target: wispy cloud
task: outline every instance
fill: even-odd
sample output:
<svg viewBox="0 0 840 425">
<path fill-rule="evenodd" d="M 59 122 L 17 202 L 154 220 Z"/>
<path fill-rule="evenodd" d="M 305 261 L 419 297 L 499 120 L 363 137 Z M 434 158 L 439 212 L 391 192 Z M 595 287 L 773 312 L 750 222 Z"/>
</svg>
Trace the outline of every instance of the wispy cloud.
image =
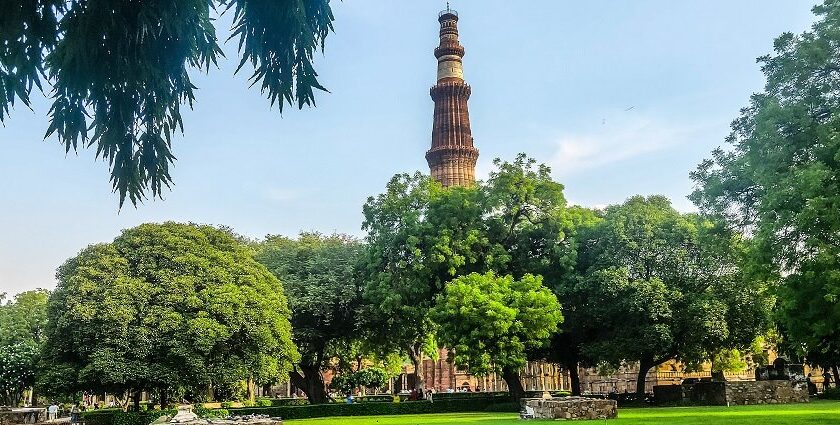
<svg viewBox="0 0 840 425">
<path fill-rule="evenodd" d="M 547 161 L 556 176 L 567 176 L 658 151 L 675 147 L 696 140 L 709 127 L 705 125 L 681 125 L 651 118 L 631 117 L 603 121 L 601 125 L 588 132 L 561 134 L 557 139 L 554 152 Z"/>
</svg>

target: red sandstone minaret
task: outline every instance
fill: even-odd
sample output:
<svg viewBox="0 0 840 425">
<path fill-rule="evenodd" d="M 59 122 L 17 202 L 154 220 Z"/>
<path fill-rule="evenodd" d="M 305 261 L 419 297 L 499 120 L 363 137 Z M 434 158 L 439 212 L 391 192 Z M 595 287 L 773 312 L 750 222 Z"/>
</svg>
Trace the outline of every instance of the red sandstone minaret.
<svg viewBox="0 0 840 425">
<path fill-rule="evenodd" d="M 462 59 L 466 50 L 459 44 L 457 23 L 459 19 L 458 14 L 447 5 L 447 9 L 439 13 L 440 31 L 440 44 L 435 50 L 435 56 L 438 60 L 437 77 L 437 84 L 431 88 L 430 93 L 435 105 L 431 148 L 426 154 L 432 177 L 446 186 L 467 186 L 475 183 L 475 167 L 479 152 L 474 146 L 469 120 L 468 105 L 471 89 L 464 81 Z"/>
</svg>

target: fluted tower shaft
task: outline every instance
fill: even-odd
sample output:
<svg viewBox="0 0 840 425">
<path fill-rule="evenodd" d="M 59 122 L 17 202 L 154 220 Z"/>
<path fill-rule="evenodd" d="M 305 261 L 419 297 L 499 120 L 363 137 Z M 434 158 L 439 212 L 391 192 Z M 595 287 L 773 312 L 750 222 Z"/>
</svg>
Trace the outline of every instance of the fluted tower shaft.
<svg viewBox="0 0 840 425">
<path fill-rule="evenodd" d="M 438 60 L 437 83 L 430 89 L 430 94 L 435 104 L 431 148 L 425 155 L 433 177 L 445 186 L 467 186 L 475 183 L 475 167 L 479 153 L 474 146 L 467 103 L 471 94 L 471 87 L 464 82 L 462 61 L 465 51 L 459 41 L 457 24 L 459 19 L 457 12 L 448 9 L 439 14 L 440 30 L 440 44 L 435 50 L 435 56 Z"/>
</svg>

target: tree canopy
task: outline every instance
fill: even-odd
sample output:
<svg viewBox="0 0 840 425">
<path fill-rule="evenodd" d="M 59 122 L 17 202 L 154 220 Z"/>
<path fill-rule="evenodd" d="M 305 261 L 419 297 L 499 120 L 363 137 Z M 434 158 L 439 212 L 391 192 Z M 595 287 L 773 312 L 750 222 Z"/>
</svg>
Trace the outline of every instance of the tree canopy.
<svg viewBox="0 0 840 425">
<path fill-rule="evenodd" d="M 492 254 L 486 251 L 486 239 L 481 230 L 480 220 L 481 214 L 480 193 L 474 188 L 455 187 L 446 189 L 429 177 L 418 173 L 414 175 L 403 174 L 395 176 L 389 183 L 385 193 L 368 199 L 364 207 L 365 220 L 362 228 L 367 231 L 364 275 L 365 279 L 365 328 L 370 331 L 369 337 L 373 344 L 386 351 L 397 350 L 409 355 L 417 373 L 417 387 L 422 388 L 422 352 L 437 348 L 429 344 L 434 328 L 429 312 L 445 283 L 459 275 L 482 269 L 483 261 L 492 261 Z"/>
<path fill-rule="evenodd" d="M 543 286 L 541 277 L 528 274 L 515 281 L 512 276 L 497 277 L 493 272 L 483 274 L 473 273 L 456 278 L 447 284 L 430 315 L 439 327 L 437 333 L 439 341 L 447 347 L 455 365 L 479 376 L 495 372 L 501 373 L 513 397 L 517 400 L 524 394 L 518 370 L 526 365 L 528 351 L 544 346 L 557 330 L 557 326 L 563 319 L 560 305 L 555 295 L 547 288 Z"/>
<path fill-rule="evenodd" d="M 44 334 L 47 323 L 47 301 L 49 294 L 46 290 L 35 290 L 17 294 L 13 301 L 3 302 L 4 296 L 0 293 L 0 405 L 11 406 L 18 406 L 26 389 L 32 388 L 35 382 L 36 370 L 39 354 L 44 338 Z"/>
<path fill-rule="evenodd" d="M 568 279 L 576 263 L 575 224 L 591 219 L 580 209 L 567 208 L 562 186 L 551 178 L 549 168 L 520 153 L 512 162 L 497 160 L 489 179 L 469 187 L 442 187 L 426 175 L 398 175 L 391 180 L 385 193 L 369 199 L 365 207 L 364 229 L 368 231 L 367 272 L 369 276 L 365 292 L 372 314 L 365 317 L 379 317 L 382 323 L 368 327 L 381 331 L 383 343 L 396 342 L 411 356 L 416 368 L 420 366 L 420 352 L 427 344 L 435 326 L 429 315 L 436 297 L 453 278 L 475 272 L 482 273 L 490 271 L 520 279 L 527 274 L 544 275 L 546 286 L 553 289 Z"/>
<path fill-rule="evenodd" d="M 559 332 L 555 333 L 550 346 L 531 351 L 528 356 L 561 363 L 569 370 L 573 392 L 579 395 L 580 389 L 577 365 L 593 363 L 582 349 L 582 345 L 591 338 L 593 323 L 583 314 L 589 295 L 576 290 L 576 283 L 583 272 L 578 265 L 581 231 L 595 225 L 600 219 L 594 211 L 578 206 L 568 206 L 563 192 L 564 186 L 553 179 L 550 168 L 520 153 L 512 162 L 496 160 L 488 181 L 481 184 L 484 222 L 490 250 L 497 260 L 487 266 L 498 274 L 509 273 L 518 278 L 531 274 L 542 276 L 545 285 L 551 289 L 562 302 L 565 320 L 559 324 Z"/>
<path fill-rule="evenodd" d="M 748 348 L 754 339 L 768 329 L 771 301 L 763 282 L 742 271 L 743 242 L 740 236 L 696 215 L 677 213 L 666 198 L 658 196 L 646 198 L 636 196 L 622 204 L 608 207 L 602 220 L 586 234 L 586 248 L 582 250 L 581 261 L 589 267 L 578 288 L 589 300 L 584 310 L 590 321 L 598 324 L 594 334 L 584 345 L 584 350 L 594 358 L 616 364 L 626 361 L 638 361 L 640 366 L 636 392 L 645 393 L 645 375 L 649 369 L 671 359 L 693 362 L 712 359 L 721 349 Z"/>
<path fill-rule="evenodd" d="M 0 405 L 18 407 L 21 403 L 24 391 L 34 385 L 36 376 L 36 365 L 38 350 L 37 346 L 22 342 L 13 344 L 0 346 Z"/>
<path fill-rule="evenodd" d="M 752 254 L 767 280 L 779 280 L 779 316 L 783 332 L 800 351 L 840 361 L 838 349 L 840 314 L 836 308 L 840 285 L 837 271 L 840 267 L 840 217 L 837 213 L 840 203 L 840 141 L 837 136 L 840 124 L 840 0 L 826 0 L 812 9 L 818 19 L 811 29 L 801 34 L 784 33 L 775 40 L 774 52 L 758 59 L 767 81 L 763 91 L 755 94 L 732 125 L 726 148 L 719 148 L 691 174 L 697 186 L 691 198 L 704 213 L 724 218 L 730 225 L 752 236 L 758 247 Z"/>
<path fill-rule="evenodd" d="M 361 285 L 357 270 L 364 246 L 350 237 L 342 235 L 325 236 L 317 233 L 302 233 L 297 240 L 279 236 L 270 236 L 257 245 L 256 259 L 282 281 L 291 311 L 292 337 L 301 355 L 300 361 L 290 373 L 292 383 L 306 393 L 312 403 L 323 403 L 327 401 L 323 373 L 330 365 L 331 361 L 344 353 L 343 348 L 359 339 L 358 317 L 361 301 Z"/>
<path fill-rule="evenodd" d="M 163 224 L 145 224 L 125 231 L 111 243 L 90 246 L 61 266 L 57 274 L 59 282 L 49 301 L 44 358 L 43 389 L 64 394 L 95 389 L 117 394 L 153 390 L 171 394 L 177 391 L 205 395 L 207 387 L 248 379 L 260 382 L 272 381 L 288 372 L 299 357 L 291 339 L 290 313 L 280 282 L 263 266 L 255 261 L 250 250 L 228 231 L 212 227 L 168 222 Z"/>
<path fill-rule="evenodd" d="M 121 207 L 126 197 L 135 204 L 149 195 L 161 196 L 163 188 L 172 185 L 170 167 L 175 159 L 172 144 L 173 134 L 185 130 L 180 109 L 185 104 L 191 107 L 196 98 L 190 76 L 191 70 L 207 72 L 224 55 L 217 39 L 213 15 L 231 9 L 233 14 L 232 39 L 238 39 L 239 61 L 237 72 L 247 65 L 254 70 L 249 81 L 260 88 L 272 105 L 314 105 L 314 90 L 324 90 L 313 66 L 313 56 L 332 30 L 333 15 L 328 0 L 184 0 L 178 1 L 158 0 L 136 1 L 108 0 L 17 0 L 3 2 L 0 20 L 0 123 L 5 120 L 16 100 L 29 107 L 32 89 L 51 86 L 52 104 L 47 136 L 55 134 L 68 152 L 83 147 L 95 147 L 97 156 L 110 164 L 112 187 L 119 194 Z"/>
<path fill-rule="evenodd" d="M 45 290 L 34 290 L 20 293 L 14 296 L 14 300 L 3 303 L 3 297 L 0 295 L 0 347 L 21 343 L 37 345 L 43 341 L 45 328 L 47 324 L 46 305 L 50 293 Z"/>
</svg>

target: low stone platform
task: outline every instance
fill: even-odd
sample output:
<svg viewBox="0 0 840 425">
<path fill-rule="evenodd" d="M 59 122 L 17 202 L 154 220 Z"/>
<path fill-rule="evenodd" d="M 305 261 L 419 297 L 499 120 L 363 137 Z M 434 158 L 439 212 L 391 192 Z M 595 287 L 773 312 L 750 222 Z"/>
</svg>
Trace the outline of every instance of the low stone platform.
<svg viewBox="0 0 840 425">
<path fill-rule="evenodd" d="M 9 408 L 0 408 L 0 425 L 29 424 L 33 424 L 45 421 L 47 418 L 47 413 L 45 408 L 17 408 L 13 409 Z"/>
<path fill-rule="evenodd" d="M 612 419 L 617 417 L 617 404 L 616 400 L 597 399 L 581 397 L 561 397 L 555 398 L 523 399 L 523 413 L 528 413 L 529 415 L 523 414 L 523 418 L 532 419 L 586 420 L 603 419 Z"/>
</svg>

